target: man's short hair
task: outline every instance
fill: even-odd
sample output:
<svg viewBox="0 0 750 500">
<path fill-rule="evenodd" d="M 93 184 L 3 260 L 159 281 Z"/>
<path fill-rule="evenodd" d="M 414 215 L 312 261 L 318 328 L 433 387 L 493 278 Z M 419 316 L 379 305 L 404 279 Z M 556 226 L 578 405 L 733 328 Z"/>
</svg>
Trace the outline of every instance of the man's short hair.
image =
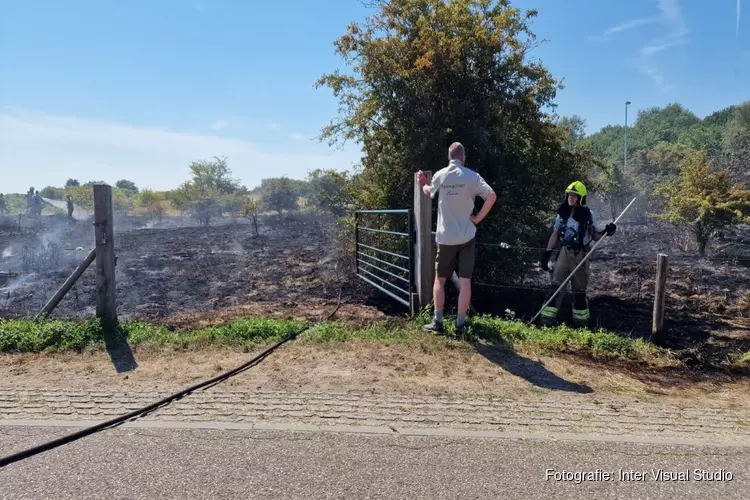
<svg viewBox="0 0 750 500">
<path fill-rule="evenodd" d="M 449 150 L 449 160 L 460 159 L 464 158 L 465 154 L 465 150 L 463 145 L 459 142 L 455 142 L 450 145 Z"/>
</svg>

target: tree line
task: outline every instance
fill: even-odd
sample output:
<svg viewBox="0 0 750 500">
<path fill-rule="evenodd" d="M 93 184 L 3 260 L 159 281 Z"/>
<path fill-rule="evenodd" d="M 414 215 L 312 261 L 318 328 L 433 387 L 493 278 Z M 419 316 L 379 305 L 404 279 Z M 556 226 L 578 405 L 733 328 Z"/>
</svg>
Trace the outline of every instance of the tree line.
<svg viewBox="0 0 750 500">
<path fill-rule="evenodd" d="M 641 110 L 634 124 L 627 129 L 627 163 L 625 159 L 625 125 L 607 126 L 589 136 L 582 134 L 586 122 L 578 116 L 567 117 L 557 122 L 568 131 L 566 146 L 590 154 L 602 163 L 601 196 L 610 203 L 612 212 L 617 213 L 631 197 L 638 197 L 639 201 L 634 211 L 637 219 L 643 222 L 653 219 L 665 221 L 692 234 L 698 254 L 705 255 L 712 237 L 720 231 L 750 220 L 750 100 L 714 112 L 702 119 L 678 103 Z"/>
<path fill-rule="evenodd" d="M 260 185 L 250 190 L 233 177 L 226 157 L 216 157 L 210 160 L 193 161 L 188 167 L 190 178 L 174 190 L 160 191 L 141 189 L 132 181 L 125 179 L 117 181 L 112 188 L 114 212 L 121 215 L 143 215 L 160 219 L 167 215 L 183 214 L 195 217 L 201 224 L 208 225 L 213 219 L 227 215 L 234 216 L 246 216 L 254 219 L 257 227 L 257 217 L 264 212 L 270 211 L 280 214 L 305 208 L 329 213 L 337 217 L 345 215 L 349 203 L 350 175 L 346 172 L 319 169 L 309 172 L 306 180 L 298 180 L 285 177 L 263 179 Z M 103 181 L 90 181 L 82 184 L 76 179 L 69 179 L 63 187 L 48 186 L 40 190 L 41 197 L 56 200 L 63 200 L 70 196 L 74 204 L 88 211 L 93 211 L 94 203 L 92 186 Z M 17 195 L 18 204 L 13 196 L 9 196 L 11 212 L 23 212 L 25 206 L 21 195 Z"/>
</svg>

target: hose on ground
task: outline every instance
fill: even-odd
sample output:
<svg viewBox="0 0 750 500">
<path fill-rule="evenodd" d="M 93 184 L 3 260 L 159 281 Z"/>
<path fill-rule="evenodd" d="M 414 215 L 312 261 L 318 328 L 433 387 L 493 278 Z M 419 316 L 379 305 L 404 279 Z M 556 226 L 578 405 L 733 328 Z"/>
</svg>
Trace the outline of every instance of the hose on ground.
<svg viewBox="0 0 750 500">
<path fill-rule="evenodd" d="M 142 417 L 157 409 L 182 398 L 198 390 L 212 387 L 259 364 L 272 353 L 284 344 L 295 339 L 300 335 L 316 327 L 321 323 L 330 320 L 340 308 L 343 288 L 343 283 L 339 288 L 337 303 L 333 311 L 319 322 L 300 331 L 292 333 L 241 365 L 212 378 L 189 387 L 146 406 L 115 418 L 95 425 L 65 436 L 8 456 L 0 458 L 0 468 L 42 453 L 101 431 L 118 426 L 130 420 Z"/>
</svg>

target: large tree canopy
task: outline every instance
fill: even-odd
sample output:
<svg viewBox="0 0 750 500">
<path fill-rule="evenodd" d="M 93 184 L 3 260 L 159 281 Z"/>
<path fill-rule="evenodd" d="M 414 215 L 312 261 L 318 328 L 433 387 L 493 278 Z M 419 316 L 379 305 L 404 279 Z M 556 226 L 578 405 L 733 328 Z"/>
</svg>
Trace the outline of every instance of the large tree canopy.
<svg viewBox="0 0 750 500">
<path fill-rule="evenodd" d="M 364 22 L 350 24 L 346 33 L 334 43 L 336 51 L 350 67 L 348 72 L 335 71 L 322 77 L 316 85 L 329 87 L 340 101 L 339 116 L 322 131 L 321 139 L 336 145 L 351 139 L 362 145 L 364 154 L 356 205 L 374 208 L 400 208 L 412 205 L 413 173 L 419 169 L 435 171 L 447 165 L 447 147 L 454 141 L 460 141 L 467 147 L 467 166 L 479 172 L 496 190 L 501 204 L 482 225 L 483 240 L 525 241 L 548 224 L 553 200 L 559 200 L 566 184 L 584 176 L 589 165 L 584 156 L 565 147 L 563 141 L 569 140 L 570 130 L 556 125 L 549 113 L 553 110 L 556 91 L 561 87 L 540 62 L 529 59 L 537 41 L 529 26 L 537 12 L 514 9 L 507 0 L 494 1 L 484 0 L 393 0 L 372 2 L 377 11 Z"/>
</svg>

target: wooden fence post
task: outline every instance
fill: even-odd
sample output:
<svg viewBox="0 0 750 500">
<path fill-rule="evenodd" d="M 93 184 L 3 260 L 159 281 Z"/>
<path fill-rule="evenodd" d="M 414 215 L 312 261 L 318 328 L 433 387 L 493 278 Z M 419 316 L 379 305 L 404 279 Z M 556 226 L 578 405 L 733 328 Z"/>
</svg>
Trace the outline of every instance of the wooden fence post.
<svg viewBox="0 0 750 500">
<path fill-rule="evenodd" d="M 416 234 L 415 253 L 416 286 L 420 309 L 424 308 L 432 303 L 432 291 L 434 279 L 434 268 L 432 226 L 432 199 L 424 194 L 418 180 L 418 176 L 415 172 L 414 177 L 414 218 Z M 432 171 L 423 171 L 429 182 L 432 178 Z"/>
<path fill-rule="evenodd" d="M 110 331 L 117 326 L 114 238 L 114 226 L 112 202 L 112 187 L 105 184 L 95 184 L 93 188 L 94 196 L 94 215 L 96 262 L 96 316 L 101 319 L 106 331 Z"/>
<path fill-rule="evenodd" d="M 652 339 L 656 341 L 663 340 L 664 328 L 665 304 L 666 283 L 668 262 L 668 258 L 666 254 L 659 253 L 657 257 L 655 292 L 652 326 Z"/>
</svg>

